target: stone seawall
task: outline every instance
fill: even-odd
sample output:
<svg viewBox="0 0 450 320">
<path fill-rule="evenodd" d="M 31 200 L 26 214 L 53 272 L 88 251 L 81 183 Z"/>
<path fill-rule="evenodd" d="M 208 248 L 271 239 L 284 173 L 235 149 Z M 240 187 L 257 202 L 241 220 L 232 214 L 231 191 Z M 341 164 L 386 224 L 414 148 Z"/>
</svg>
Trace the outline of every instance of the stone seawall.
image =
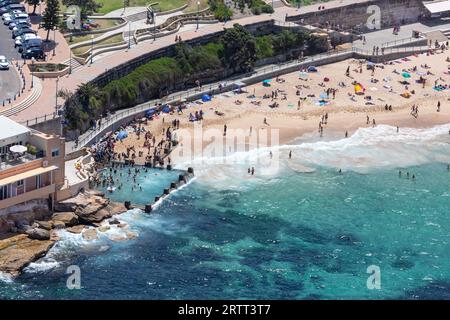
<svg viewBox="0 0 450 320">
<path fill-rule="evenodd" d="M 378 6 L 381 10 L 381 27 L 385 28 L 403 24 L 412 23 L 416 22 L 426 17 L 427 12 L 421 0 L 375 0 L 362 3 L 360 3 L 308 13 L 287 17 L 287 21 L 296 22 L 302 21 L 304 24 L 319 25 L 329 24 L 331 28 L 336 28 L 344 30 L 356 29 L 360 31 L 369 31 L 366 25 L 369 18 L 373 15 L 373 11 L 368 11 L 369 6 Z"/>
</svg>

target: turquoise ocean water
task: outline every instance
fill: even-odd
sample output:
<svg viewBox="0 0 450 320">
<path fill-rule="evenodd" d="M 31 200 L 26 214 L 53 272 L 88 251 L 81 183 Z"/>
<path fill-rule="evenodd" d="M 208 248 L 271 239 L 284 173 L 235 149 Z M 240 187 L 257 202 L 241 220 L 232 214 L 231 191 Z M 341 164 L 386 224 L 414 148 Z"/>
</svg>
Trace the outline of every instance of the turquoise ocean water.
<svg viewBox="0 0 450 320">
<path fill-rule="evenodd" d="M 94 242 L 85 242 L 80 236 L 62 232 L 62 239 L 46 257 L 30 265 L 19 278 L 12 280 L 3 275 L 0 284 L 0 298 L 109 299 L 445 299 L 450 299 L 450 172 L 447 167 L 450 162 L 449 125 L 426 129 L 403 129 L 397 134 L 394 128 L 386 126 L 359 130 L 348 139 L 317 140 L 314 135 L 302 137 L 292 145 L 272 149 L 278 161 L 276 166 L 264 150 L 229 156 L 225 165 L 222 160 L 190 163 L 196 170 L 196 179 L 169 197 L 150 216 L 135 209 L 120 216 L 139 237 L 126 241 L 112 241 L 108 237 L 121 231 L 113 228 Z M 131 192 L 130 184 L 111 196 L 119 201 L 132 197 L 133 202 L 145 203 L 177 177 L 178 172 L 152 171 L 139 178 L 144 190 Z M 81 290 L 69 290 L 66 286 L 66 267 L 77 264 L 81 271 Z M 367 268 L 372 265 L 379 266 L 381 274 L 381 290 L 367 289 Z M 249 166 L 256 166 L 256 174 L 253 178 L 246 174 Z M 288 160 L 287 153 L 293 150 L 293 160 Z M 129 181 L 124 170 L 123 181 Z"/>
</svg>

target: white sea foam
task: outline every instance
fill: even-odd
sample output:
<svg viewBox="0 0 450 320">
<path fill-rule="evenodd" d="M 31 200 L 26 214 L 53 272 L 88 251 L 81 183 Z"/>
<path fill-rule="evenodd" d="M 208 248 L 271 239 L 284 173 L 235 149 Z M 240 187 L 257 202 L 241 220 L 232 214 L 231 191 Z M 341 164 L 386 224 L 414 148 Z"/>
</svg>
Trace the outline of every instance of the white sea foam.
<svg viewBox="0 0 450 320">
<path fill-rule="evenodd" d="M 242 187 L 242 183 L 275 177 L 282 170 L 288 168 L 297 172 L 313 172 L 315 167 L 325 167 L 365 173 L 373 169 L 390 167 L 394 168 L 415 166 L 433 162 L 450 162 L 450 151 L 449 136 L 450 124 L 447 124 L 425 129 L 401 128 L 397 134 L 397 127 L 382 125 L 371 128 L 361 128 L 348 138 L 328 141 L 305 142 L 292 145 L 285 145 L 256 149 L 245 152 L 236 152 L 224 157 L 199 157 L 193 160 L 180 163 L 180 166 L 194 166 L 197 177 L 203 182 L 214 181 L 215 186 L 221 188 L 222 184 L 231 187 Z M 243 172 L 254 165 L 256 172 L 256 177 L 248 177 Z M 293 158 L 288 161 L 288 152 L 293 151 Z M 274 157 L 268 156 L 271 151 Z"/>
<path fill-rule="evenodd" d="M 13 277 L 10 275 L 6 273 L 2 272 L 0 272 L 0 282 L 8 283 L 12 283 L 13 281 Z"/>
<path fill-rule="evenodd" d="M 84 240 L 81 234 L 74 234 L 69 232 L 65 230 L 58 231 L 59 240 L 55 244 L 48 252 L 45 256 L 38 260 L 29 264 L 25 269 L 24 267 L 24 272 L 31 273 L 37 273 L 44 272 L 60 267 L 62 263 L 69 260 L 79 247 L 89 245 L 88 241 Z"/>
<path fill-rule="evenodd" d="M 30 263 L 24 270 L 25 272 L 32 273 L 44 272 L 58 267 L 59 265 L 60 267 L 60 263 L 53 259 L 48 257 L 45 257 L 38 261 Z"/>
</svg>

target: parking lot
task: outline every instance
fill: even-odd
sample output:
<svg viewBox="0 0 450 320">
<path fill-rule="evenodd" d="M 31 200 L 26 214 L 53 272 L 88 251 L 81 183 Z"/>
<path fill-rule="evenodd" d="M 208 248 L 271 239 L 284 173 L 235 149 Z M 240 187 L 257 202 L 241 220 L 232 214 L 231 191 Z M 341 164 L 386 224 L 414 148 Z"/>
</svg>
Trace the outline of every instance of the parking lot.
<svg viewBox="0 0 450 320">
<path fill-rule="evenodd" d="M 12 65 L 8 71 L 4 70 L 0 70 L 0 111 L 2 110 L 3 100 L 7 100 L 14 97 L 14 95 L 18 93 L 20 89 L 20 80 L 18 74 Z M 0 55 L 4 55 L 9 60 L 11 64 L 16 61 L 18 56 L 17 51 L 14 47 L 14 42 L 11 36 L 11 31 L 3 23 L 0 18 Z"/>
</svg>

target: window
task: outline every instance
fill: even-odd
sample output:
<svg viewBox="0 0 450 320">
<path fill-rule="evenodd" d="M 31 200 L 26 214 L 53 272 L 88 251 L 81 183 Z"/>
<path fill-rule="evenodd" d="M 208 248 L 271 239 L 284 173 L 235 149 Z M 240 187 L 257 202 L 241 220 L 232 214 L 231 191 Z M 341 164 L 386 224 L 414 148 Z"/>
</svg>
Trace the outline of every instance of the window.
<svg viewBox="0 0 450 320">
<path fill-rule="evenodd" d="M 0 200 L 3 200 L 9 198 L 9 185 L 5 185 L 7 186 L 0 186 Z"/>
<path fill-rule="evenodd" d="M 20 187 L 24 185 L 24 180 L 18 180 L 17 183 L 17 187 Z"/>
<path fill-rule="evenodd" d="M 59 149 L 52 149 L 52 157 L 58 157 L 59 155 Z"/>
</svg>

